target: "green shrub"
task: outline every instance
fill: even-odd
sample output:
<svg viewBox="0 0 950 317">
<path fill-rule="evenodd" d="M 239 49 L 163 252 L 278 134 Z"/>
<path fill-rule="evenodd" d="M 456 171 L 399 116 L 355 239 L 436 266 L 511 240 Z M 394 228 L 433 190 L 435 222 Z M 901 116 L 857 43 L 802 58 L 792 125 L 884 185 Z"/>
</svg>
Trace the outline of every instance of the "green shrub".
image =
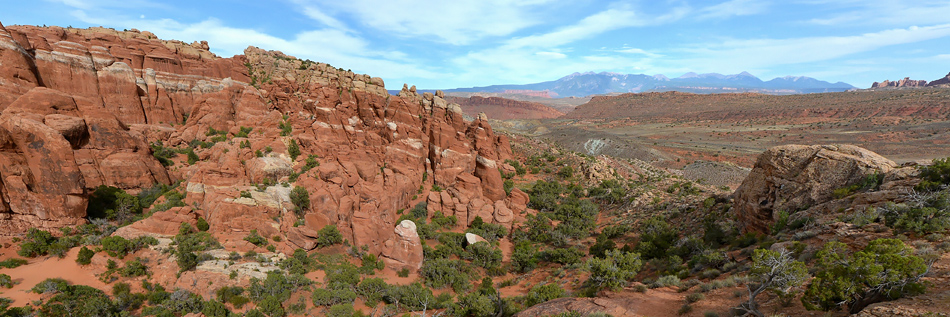
<svg viewBox="0 0 950 317">
<path fill-rule="evenodd" d="M 288 154 L 291 158 L 292 162 L 297 160 L 295 159 L 301 155 L 301 151 L 295 139 L 291 139 L 288 144 Z"/>
<path fill-rule="evenodd" d="M 252 229 L 248 235 L 244 238 L 244 240 L 253 244 L 260 247 L 263 246 L 267 245 L 268 243 L 267 239 L 260 235 L 258 233 L 256 229 Z"/>
<path fill-rule="evenodd" d="M 835 310 L 842 303 L 849 308 L 849 313 L 856 313 L 868 305 L 878 302 L 896 299 L 904 296 L 922 293 L 926 287 L 920 280 L 928 271 L 928 265 L 919 257 L 912 255 L 913 251 L 898 239 L 878 239 L 872 241 L 861 251 L 848 255 L 846 245 L 839 242 L 828 242 L 817 254 L 817 272 L 801 299 L 804 306 L 810 310 Z"/>
<path fill-rule="evenodd" d="M 943 191 L 924 193 L 918 198 L 906 203 L 896 204 L 889 204 L 877 210 L 884 216 L 886 226 L 901 230 L 914 232 L 921 235 L 937 232 L 941 232 L 950 228 L 950 190 L 943 190 Z"/>
<path fill-rule="evenodd" d="M 685 297 L 686 302 L 691 304 L 699 301 L 703 299 L 704 299 L 704 295 L 701 293 L 691 293 Z"/>
<path fill-rule="evenodd" d="M 407 285 L 392 286 L 384 299 L 388 303 L 392 304 L 397 303 L 407 309 L 415 311 L 421 310 L 425 308 L 432 309 L 445 308 L 447 300 L 441 296 L 437 298 L 433 295 L 432 290 L 417 282 Z"/>
<path fill-rule="evenodd" d="M 942 159 L 934 159 L 932 165 L 928 166 L 924 166 L 920 168 L 920 174 L 921 182 L 914 188 L 919 191 L 933 191 L 940 190 L 950 183 L 950 157 Z"/>
<path fill-rule="evenodd" d="M 8 288 L 8 289 L 13 287 L 15 285 L 11 276 L 6 274 L 0 274 L 0 287 Z"/>
<path fill-rule="evenodd" d="M 317 243 L 319 247 L 325 247 L 333 245 L 342 243 L 343 239 L 342 235 L 335 225 L 328 225 L 318 231 Z"/>
<path fill-rule="evenodd" d="M 111 220 L 116 220 L 122 223 L 131 222 L 135 214 L 141 214 L 143 208 L 138 197 L 128 194 L 124 190 L 110 186 L 100 185 L 90 196 L 87 211 L 88 218 L 105 218 Z"/>
<path fill-rule="evenodd" d="M 278 123 L 278 128 L 281 129 L 280 136 L 289 136 L 292 132 L 293 128 L 291 124 L 286 121 L 282 121 Z"/>
<path fill-rule="evenodd" d="M 171 159 L 177 156 L 179 154 L 173 149 L 164 147 L 161 141 L 158 141 L 149 145 L 151 149 L 153 157 L 157 160 L 164 166 L 171 166 L 175 164 Z"/>
<path fill-rule="evenodd" d="M 199 264 L 198 255 L 193 252 L 176 252 L 176 262 L 179 267 L 179 271 L 182 272 L 188 271 L 194 269 Z"/>
<path fill-rule="evenodd" d="M 230 287 L 226 286 L 218 289 L 215 293 L 218 300 L 226 303 L 230 303 L 234 307 L 239 309 L 249 302 L 249 299 L 243 295 L 244 291 L 245 291 L 243 287 L 237 286 Z"/>
<path fill-rule="evenodd" d="M 388 292 L 390 287 L 382 278 L 367 278 L 360 282 L 356 289 L 358 294 L 362 297 L 369 307 L 375 307 L 378 302 L 381 301 Z"/>
<path fill-rule="evenodd" d="M 615 290 L 622 288 L 626 282 L 634 278 L 642 265 L 640 254 L 616 250 L 608 251 L 605 258 L 590 258 L 587 262 L 587 268 L 591 273 L 586 283 L 590 287 L 597 290 L 607 288 Z"/>
<path fill-rule="evenodd" d="M 550 284 L 542 284 L 534 286 L 524 297 L 524 307 L 530 307 L 557 298 L 566 297 L 567 295 L 566 291 L 557 284 L 552 283 Z"/>
<path fill-rule="evenodd" d="M 554 249 L 548 250 L 541 252 L 541 257 L 544 261 L 567 265 L 579 263 L 581 258 L 584 256 L 584 253 L 576 248 L 556 248 Z"/>
<path fill-rule="evenodd" d="M 616 248 L 616 244 L 612 240 L 608 239 L 606 235 L 602 234 L 597 237 L 595 244 L 590 247 L 589 254 L 595 257 L 604 257 L 607 251 L 612 250 Z"/>
<path fill-rule="evenodd" d="M 17 254 L 24 257 L 34 257 L 49 254 L 50 245 L 57 240 L 50 232 L 34 228 L 30 228 L 21 244 Z"/>
<path fill-rule="evenodd" d="M 7 268 L 15 268 L 28 263 L 28 261 L 24 259 L 16 258 L 11 258 L 6 260 L 0 261 L 0 267 Z"/>
<path fill-rule="evenodd" d="M 520 273 L 526 273 L 536 268 L 540 259 L 538 248 L 534 246 L 528 241 L 524 241 L 515 245 L 511 255 L 511 265 L 513 270 Z"/>
<path fill-rule="evenodd" d="M 520 162 L 516 161 L 517 160 L 506 159 L 504 162 L 515 168 L 516 174 L 519 175 L 524 175 L 526 174 L 526 170 L 524 166 L 522 166 Z"/>
<path fill-rule="evenodd" d="M 112 257 L 122 258 L 129 253 L 133 251 L 133 247 L 132 242 L 122 237 L 118 236 L 108 236 L 110 237 L 105 237 L 100 240 L 102 246 L 102 250 L 107 252 Z"/>
<path fill-rule="evenodd" d="M 310 207 L 310 201 L 309 192 L 304 187 L 300 186 L 295 186 L 291 191 L 289 195 L 291 200 L 295 207 L 295 212 L 297 213 L 298 217 L 302 217 Z"/>
<path fill-rule="evenodd" d="M 202 314 L 207 317 L 228 317 L 232 314 L 223 303 L 217 301 L 211 300 L 204 303 L 202 311 Z"/>
<path fill-rule="evenodd" d="M 442 288 L 450 286 L 457 291 L 468 289 L 470 279 L 468 265 L 464 262 L 459 260 L 441 259 L 435 259 L 425 262 L 419 274 L 425 279 L 426 285 L 436 288 Z"/>
<path fill-rule="evenodd" d="M 260 311 L 268 316 L 273 317 L 283 317 L 287 315 L 280 301 L 277 297 L 273 296 L 268 296 L 258 303 L 258 308 Z"/>
<path fill-rule="evenodd" d="M 208 223 L 203 217 L 199 217 L 196 224 L 196 228 L 200 231 L 207 231 L 210 229 L 210 225 Z"/>
<path fill-rule="evenodd" d="M 662 258 L 667 256 L 669 250 L 678 238 L 678 234 L 670 226 L 665 220 L 659 217 L 653 217 L 646 221 L 641 226 L 640 240 L 635 249 L 646 259 Z"/>
<path fill-rule="evenodd" d="M 471 244 L 466 247 L 465 259 L 471 260 L 474 265 L 484 268 L 498 267 L 500 265 L 502 258 L 502 254 L 501 250 L 493 247 L 487 242 L 480 242 L 478 243 Z"/>
<path fill-rule="evenodd" d="M 89 249 L 85 246 L 83 246 L 80 250 L 77 256 L 76 262 L 82 265 L 87 265 L 91 263 L 91 258 L 94 256 L 95 252 Z"/>
<path fill-rule="evenodd" d="M 331 306 L 343 303 L 352 302 L 358 295 L 352 290 L 348 288 L 331 289 L 315 288 L 312 293 L 312 301 L 315 306 Z"/>
<path fill-rule="evenodd" d="M 138 259 L 134 259 L 136 260 L 131 260 L 125 263 L 125 265 L 121 271 L 121 275 L 125 277 L 132 277 L 143 276 L 148 274 L 148 268 Z"/>
<path fill-rule="evenodd" d="M 508 234 L 507 228 L 502 225 L 498 224 L 494 224 L 486 223 L 482 221 L 481 217 L 476 216 L 475 220 L 471 224 L 469 228 L 465 232 L 472 233 L 478 235 L 482 237 L 488 241 L 493 242 L 498 240 L 502 238 Z"/>
<path fill-rule="evenodd" d="M 553 211 L 558 205 L 561 194 L 564 190 L 563 186 L 556 181 L 548 182 L 539 179 L 528 191 L 529 197 L 529 207 L 543 212 L 546 211 Z"/>
<path fill-rule="evenodd" d="M 185 153 L 187 157 L 187 161 L 189 165 L 194 165 L 198 160 L 199 162 L 199 158 L 192 148 L 188 148 Z"/>
<path fill-rule="evenodd" d="M 561 168 L 557 171 L 557 176 L 563 179 L 567 179 L 573 177 L 574 173 L 574 171 L 573 167 L 569 166 L 565 166 Z"/>
</svg>

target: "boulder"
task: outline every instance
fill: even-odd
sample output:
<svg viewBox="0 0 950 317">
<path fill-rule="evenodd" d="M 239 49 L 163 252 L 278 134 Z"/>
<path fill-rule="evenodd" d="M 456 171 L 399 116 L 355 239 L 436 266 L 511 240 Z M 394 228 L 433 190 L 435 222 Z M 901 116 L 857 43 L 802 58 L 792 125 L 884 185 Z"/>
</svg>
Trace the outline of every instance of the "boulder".
<svg viewBox="0 0 950 317">
<path fill-rule="evenodd" d="M 467 245 L 471 245 L 480 242 L 486 242 L 487 244 L 487 240 L 480 236 L 476 234 L 470 233 L 465 233 L 466 246 Z"/>
<path fill-rule="evenodd" d="M 411 270 L 417 270 L 421 268 L 423 260 L 423 250 L 420 238 L 417 233 L 415 223 L 410 220 L 404 220 L 393 229 L 395 234 L 393 238 L 385 242 L 381 257 L 387 267 L 396 270 L 407 268 Z"/>
<path fill-rule="evenodd" d="M 850 145 L 787 145 L 770 148 L 759 156 L 752 170 L 736 191 L 734 195 L 734 209 L 744 231 L 766 232 L 779 215 L 778 211 L 786 211 L 791 213 L 832 200 L 832 192 L 837 189 L 862 182 L 874 174 L 884 174 L 897 167 L 894 162 L 868 150 Z"/>
</svg>

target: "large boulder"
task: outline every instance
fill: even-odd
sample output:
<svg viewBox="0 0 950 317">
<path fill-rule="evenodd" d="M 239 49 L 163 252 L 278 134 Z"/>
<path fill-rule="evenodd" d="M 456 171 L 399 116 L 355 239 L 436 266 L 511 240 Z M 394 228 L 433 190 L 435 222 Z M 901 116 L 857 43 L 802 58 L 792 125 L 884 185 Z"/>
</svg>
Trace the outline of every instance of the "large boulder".
<svg viewBox="0 0 950 317">
<path fill-rule="evenodd" d="M 753 169 L 736 191 L 734 202 L 735 211 L 744 231 L 766 232 L 778 216 L 779 211 L 793 212 L 805 209 L 832 200 L 833 190 L 863 182 L 872 174 L 884 174 L 897 167 L 894 162 L 866 149 L 850 145 L 786 145 L 770 148 L 759 156 Z"/>
<path fill-rule="evenodd" d="M 421 268 L 423 260 L 423 250 L 420 238 L 417 233 L 415 223 L 410 220 L 403 220 L 394 230 L 395 234 L 393 238 L 386 241 L 381 256 L 387 268 L 398 270 L 403 268 L 407 268 L 411 270 L 417 270 Z"/>
</svg>

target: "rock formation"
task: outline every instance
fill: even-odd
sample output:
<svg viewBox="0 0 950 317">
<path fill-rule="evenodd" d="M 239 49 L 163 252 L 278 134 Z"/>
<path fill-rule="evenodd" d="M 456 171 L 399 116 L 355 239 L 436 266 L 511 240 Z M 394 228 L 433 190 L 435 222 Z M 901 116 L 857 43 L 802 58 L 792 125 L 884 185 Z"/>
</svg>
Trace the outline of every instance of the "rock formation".
<svg viewBox="0 0 950 317">
<path fill-rule="evenodd" d="M 795 145 L 772 147 L 759 156 L 751 172 L 735 192 L 734 209 L 744 231 L 766 232 L 772 223 L 777 219 L 779 210 L 793 213 L 832 200 L 832 192 L 837 189 L 862 182 L 870 175 L 887 173 L 896 167 L 895 163 L 873 152 L 852 145 L 817 145 L 813 146 Z"/>
<path fill-rule="evenodd" d="M 912 80 L 908 77 L 897 81 L 893 81 L 885 80 L 882 82 L 874 82 L 871 87 L 872 88 L 900 87 L 915 87 L 913 88 L 929 86 L 926 80 Z"/>
<path fill-rule="evenodd" d="M 195 208 L 187 213 L 206 218 L 215 234 L 244 233 L 254 229 L 264 236 L 284 234 L 293 245 L 312 250 L 316 231 L 333 223 L 347 240 L 379 255 L 388 241 L 398 241 L 397 211 L 438 196 L 432 207 L 470 223 L 476 214 L 486 221 L 509 226 L 528 200 L 520 191 L 510 197 L 504 192 L 499 169 L 511 155 L 507 137 L 495 134 L 485 118 L 465 122 L 460 106 L 446 102 L 441 92 L 420 94 L 405 86 L 398 96 L 388 95 L 382 79 L 249 46 L 241 56 L 222 59 L 207 51 L 208 44 L 164 41 L 147 32 L 24 26 L 0 27 L 0 159 L 0 226 L 5 234 L 21 234 L 29 225 L 50 228 L 84 221 L 87 197 L 97 185 L 115 186 L 134 192 L 157 183 L 169 184 L 181 179 L 179 190 L 186 193 L 185 203 Z M 150 145 L 196 152 L 190 163 L 180 155 L 164 168 L 152 155 Z M 141 231 L 168 234 L 168 222 L 180 218 L 178 212 L 138 226 Z M 299 185 L 309 192 L 310 208 L 296 212 L 289 191 Z"/>
</svg>

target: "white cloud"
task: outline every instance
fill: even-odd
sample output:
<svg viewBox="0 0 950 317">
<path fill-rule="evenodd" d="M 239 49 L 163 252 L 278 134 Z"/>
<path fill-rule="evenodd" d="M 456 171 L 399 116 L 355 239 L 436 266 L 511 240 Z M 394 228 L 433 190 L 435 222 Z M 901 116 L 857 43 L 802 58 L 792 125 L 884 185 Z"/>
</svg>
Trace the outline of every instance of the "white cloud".
<svg viewBox="0 0 950 317">
<path fill-rule="evenodd" d="M 643 55 L 656 58 L 658 57 L 662 57 L 663 55 L 658 54 L 650 52 L 647 51 L 639 48 L 634 48 L 624 47 L 624 48 L 612 51 L 617 53 L 632 54 L 636 54 Z"/>
<path fill-rule="evenodd" d="M 331 0 L 295 0 L 305 7 L 318 7 L 338 13 L 350 14 L 357 21 L 376 30 L 399 37 L 423 39 L 457 45 L 466 45 L 483 38 L 506 36 L 522 29 L 542 23 L 545 17 L 541 13 L 547 3 L 554 0 L 515 1 L 501 0 L 461 0 L 457 1 L 427 0 L 423 1 L 413 0 L 349 0 L 343 1 Z"/>
<path fill-rule="evenodd" d="M 634 10 L 627 8 L 605 10 L 584 18 L 574 25 L 563 27 L 548 33 L 511 39 L 505 45 L 510 48 L 529 47 L 556 47 L 592 37 L 603 33 L 619 29 L 633 27 L 664 24 L 681 19 L 688 13 L 688 8 L 680 7 L 672 10 L 666 14 L 653 17 L 639 16 Z"/>
<path fill-rule="evenodd" d="M 344 23 L 333 17 L 327 14 L 322 10 L 318 7 L 303 0 L 293 0 L 293 2 L 302 7 L 303 13 L 310 18 L 315 20 L 325 25 L 330 28 L 341 30 L 350 30 Z"/>
</svg>

